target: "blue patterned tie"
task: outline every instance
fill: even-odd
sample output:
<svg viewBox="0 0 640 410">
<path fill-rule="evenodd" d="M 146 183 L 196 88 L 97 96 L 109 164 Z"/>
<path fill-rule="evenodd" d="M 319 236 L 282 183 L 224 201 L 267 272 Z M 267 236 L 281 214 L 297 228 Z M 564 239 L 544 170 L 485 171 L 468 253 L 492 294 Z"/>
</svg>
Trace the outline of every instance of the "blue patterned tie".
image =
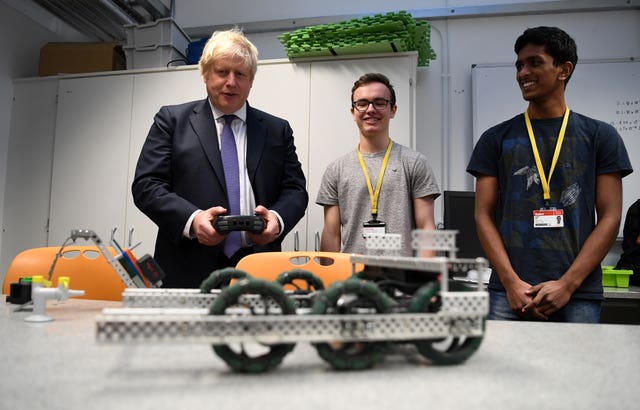
<svg viewBox="0 0 640 410">
<path fill-rule="evenodd" d="M 225 122 L 221 135 L 221 157 L 223 165 L 226 185 L 229 205 L 228 215 L 240 215 L 240 194 L 239 169 L 237 151 L 235 140 L 231 125 L 236 116 L 234 115 L 223 115 Z M 241 237 L 240 232 L 234 231 L 228 234 L 223 243 L 223 248 L 225 255 L 229 258 L 235 254 L 241 246 Z"/>
</svg>

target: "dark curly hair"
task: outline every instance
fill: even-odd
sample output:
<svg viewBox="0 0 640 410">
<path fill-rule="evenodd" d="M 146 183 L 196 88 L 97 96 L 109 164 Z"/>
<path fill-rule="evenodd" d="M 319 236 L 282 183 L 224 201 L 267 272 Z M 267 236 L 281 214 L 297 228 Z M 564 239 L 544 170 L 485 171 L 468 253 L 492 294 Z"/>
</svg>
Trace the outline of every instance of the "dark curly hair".
<svg viewBox="0 0 640 410">
<path fill-rule="evenodd" d="M 539 26 L 534 28 L 529 28 L 522 33 L 517 39 L 514 46 L 515 53 L 518 54 L 526 45 L 531 44 L 544 46 L 545 52 L 553 58 L 554 65 L 558 66 L 568 61 L 572 63 L 575 71 L 578 59 L 576 43 L 573 38 L 569 36 L 566 32 L 556 27 Z M 573 70 L 565 81 L 565 87 L 569 80 L 573 72 Z"/>
</svg>

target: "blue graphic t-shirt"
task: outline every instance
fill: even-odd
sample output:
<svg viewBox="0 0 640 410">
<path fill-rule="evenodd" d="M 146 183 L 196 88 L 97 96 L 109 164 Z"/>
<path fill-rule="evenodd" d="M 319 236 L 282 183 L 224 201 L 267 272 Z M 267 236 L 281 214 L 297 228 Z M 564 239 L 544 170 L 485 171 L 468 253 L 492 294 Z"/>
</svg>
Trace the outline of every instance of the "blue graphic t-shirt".
<svg viewBox="0 0 640 410">
<path fill-rule="evenodd" d="M 525 124 L 524 113 L 485 131 L 475 147 L 466 171 L 474 175 L 485 175 L 498 177 L 499 195 L 497 207 L 497 218 L 498 228 L 513 267 L 521 279 L 533 285 L 546 281 L 559 279 L 573 262 L 596 223 L 595 200 L 595 184 L 598 175 L 617 172 L 625 176 L 633 171 L 622 140 L 617 131 L 610 125 L 571 111 L 559 158 L 550 181 L 551 198 L 549 206 L 564 210 L 564 228 L 533 228 L 533 211 L 544 207 L 543 191 Z M 544 171 L 547 178 L 562 121 L 561 117 L 552 119 L 532 120 L 532 125 Z M 597 267 L 574 293 L 577 298 L 602 299 L 601 269 Z M 496 273 L 491 275 L 489 287 L 493 289 L 504 289 Z"/>
</svg>

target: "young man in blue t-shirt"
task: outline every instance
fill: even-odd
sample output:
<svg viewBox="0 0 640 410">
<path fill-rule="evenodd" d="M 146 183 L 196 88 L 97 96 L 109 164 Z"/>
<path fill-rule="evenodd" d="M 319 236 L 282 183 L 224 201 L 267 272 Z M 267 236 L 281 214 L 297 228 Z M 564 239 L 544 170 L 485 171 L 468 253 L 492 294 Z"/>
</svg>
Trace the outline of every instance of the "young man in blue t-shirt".
<svg viewBox="0 0 640 410">
<path fill-rule="evenodd" d="M 514 49 L 516 53 L 516 78 L 524 98 L 529 104 L 525 112 L 486 131 L 477 143 L 467 168 L 476 178 L 476 201 L 475 218 L 479 237 L 493 270 L 490 280 L 490 319 L 513 320 L 521 319 L 578 322 L 599 322 L 601 302 L 603 298 L 600 263 L 609 250 L 618 233 L 622 203 L 622 178 L 633 171 L 621 137 L 612 126 L 569 110 L 565 101 L 565 89 L 577 62 L 576 44 L 568 34 L 555 27 L 528 28 L 517 40 Z"/>
</svg>

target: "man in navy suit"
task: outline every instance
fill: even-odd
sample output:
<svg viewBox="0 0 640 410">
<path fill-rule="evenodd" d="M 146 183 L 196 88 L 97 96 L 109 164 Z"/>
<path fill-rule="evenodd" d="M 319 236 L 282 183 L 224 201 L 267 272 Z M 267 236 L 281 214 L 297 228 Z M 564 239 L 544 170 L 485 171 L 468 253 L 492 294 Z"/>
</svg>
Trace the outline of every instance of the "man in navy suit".
<svg viewBox="0 0 640 410">
<path fill-rule="evenodd" d="M 257 48 L 237 29 L 214 32 L 205 46 L 199 65 L 209 98 L 179 105 L 162 107 L 155 117 L 139 158 L 132 187 L 134 202 L 159 228 L 154 257 L 166 274 L 163 286 L 175 288 L 196 288 L 214 270 L 235 265 L 243 256 L 256 252 L 281 250 L 281 241 L 303 216 L 308 202 L 305 177 L 296 153 L 292 129 L 287 121 L 251 107 L 247 101 L 257 69 Z M 218 215 L 231 214 L 225 171 L 228 160 L 222 161 L 221 144 L 227 120 L 230 125 L 235 141 L 238 175 L 235 182 L 239 184 L 239 215 L 259 215 L 265 220 L 265 230 L 259 234 L 243 232 L 238 243 L 241 247 L 230 256 L 223 252 L 228 235 L 222 235 L 214 229 L 213 222 Z"/>
</svg>

